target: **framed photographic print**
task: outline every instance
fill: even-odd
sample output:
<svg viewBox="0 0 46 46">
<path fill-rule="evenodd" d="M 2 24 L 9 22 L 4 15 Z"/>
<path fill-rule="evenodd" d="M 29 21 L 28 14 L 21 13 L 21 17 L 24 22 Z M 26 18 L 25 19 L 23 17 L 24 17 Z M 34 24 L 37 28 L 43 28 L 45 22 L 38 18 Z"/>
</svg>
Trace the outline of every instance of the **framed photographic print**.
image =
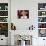
<svg viewBox="0 0 46 46">
<path fill-rule="evenodd" d="M 17 10 L 17 13 L 18 19 L 29 19 L 29 10 Z"/>
</svg>

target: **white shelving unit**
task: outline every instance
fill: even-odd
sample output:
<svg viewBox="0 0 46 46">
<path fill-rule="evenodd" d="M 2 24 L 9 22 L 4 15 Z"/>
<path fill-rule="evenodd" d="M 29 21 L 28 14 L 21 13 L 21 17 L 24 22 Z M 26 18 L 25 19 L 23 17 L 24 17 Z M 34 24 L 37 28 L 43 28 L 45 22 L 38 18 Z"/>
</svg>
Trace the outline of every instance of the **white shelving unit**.
<svg viewBox="0 0 46 46">
<path fill-rule="evenodd" d="M 8 23 L 8 21 L 7 21 L 8 20 L 8 3 L 0 3 L 0 11 L 1 13 L 0 14 L 2 14 L 0 15 L 0 18 L 5 18 L 2 21 L 0 21 L 0 23 Z M 6 20 L 7 22 L 3 21 Z M 6 19 L 7 18 L 7 20 Z"/>
<path fill-rule="evenodd" d="M 9 17 L 7 16 L 0 16 L 1 17 Z"/>
<path fill-rule="evenodd" d="M 9 11 L 7 10 L 0 10 L 1 11 Z"/>
<path fill-rule="evenodd" d="M 40 11 L 46 11 L 46 10 L 37 10 Z"/>
<path fill-rule="evenodd" d="M 46 29 L 46 28 L 37 28 L 40 29 Z"/>
<path fill-rule="evenodd" d="M 8 45 L 8 22 L 9 24 L 8 19 L 9 21 L 8 12 L 8 2 L 6 3 L 2 3 L 4 2 L 0 3 L 0 29 L 1 27 L 0 32 L 0 37 L 1 35 L 0 40 L 0 45 Z M 5 28 L 3 30 L 3 25 Z M 5 6 L 6 6 L 6 7 L 5 8 Z M 5 33 L 4 34 L 4 32 L 5 32 Z M 2 37 L 3 37 L 3 38 L 2 39 Z"/>
<path fill-rule="evenodd" d="M 46 22 L 37 22 L 40 23 L 46 23 Z"/>
<path fill-rule="evenodd" d="M 40 17 L 46 17 L 46 16 L 37 16 Z"/>
<path fill-rule="evenodd" d="M 42 31 L 42 30 L 46 30 L 46 3 L 40 3 L 38 4 L 38 30 L 40 34 L 40 31 Z M 44 8 L 44 9 L 40 9 L 40 8 Z M 43 37 L 46 37 L 46 36 L 43 36 Z M 39 30 L 41 30 L 39 31 Z M 43 35 L 43 34 L 42 34 Z M 40 36 L 41 37 L 41 36 Z"/>
</svg>

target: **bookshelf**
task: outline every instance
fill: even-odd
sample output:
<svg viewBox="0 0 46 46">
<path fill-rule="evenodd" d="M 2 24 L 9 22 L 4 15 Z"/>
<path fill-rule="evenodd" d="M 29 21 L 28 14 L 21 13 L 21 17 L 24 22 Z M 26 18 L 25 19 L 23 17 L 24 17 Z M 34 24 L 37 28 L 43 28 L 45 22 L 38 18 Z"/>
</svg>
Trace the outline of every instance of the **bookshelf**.
<svg viewBox="0 0 46 46">
<path fill-rule="evenodd" d="M 46 37 L 46 3 L 38 3 L 38 27 L 39 37 Z M 44 35 L 43 33 L 44 31 Z"/>
<path fill-rule="evenodd" d="M 8 37 L 8 3 L 0 3 L 0 28 L 1 32 L 0 30 L 0 35 L 5 35 L 5 37 Z"/>
</svg>

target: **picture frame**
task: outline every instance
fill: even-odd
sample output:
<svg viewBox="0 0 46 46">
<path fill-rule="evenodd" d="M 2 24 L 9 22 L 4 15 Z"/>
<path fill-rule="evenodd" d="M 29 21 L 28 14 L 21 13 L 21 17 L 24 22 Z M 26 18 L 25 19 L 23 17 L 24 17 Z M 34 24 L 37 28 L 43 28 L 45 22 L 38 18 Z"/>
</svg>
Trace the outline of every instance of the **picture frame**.
<svg viewBox="0 0 46 46">
<path fill-rule="evenodd" d="M 29 19 L 29 10 L 17 10 L 17 13 L 18 19 Z"/>
</svg>

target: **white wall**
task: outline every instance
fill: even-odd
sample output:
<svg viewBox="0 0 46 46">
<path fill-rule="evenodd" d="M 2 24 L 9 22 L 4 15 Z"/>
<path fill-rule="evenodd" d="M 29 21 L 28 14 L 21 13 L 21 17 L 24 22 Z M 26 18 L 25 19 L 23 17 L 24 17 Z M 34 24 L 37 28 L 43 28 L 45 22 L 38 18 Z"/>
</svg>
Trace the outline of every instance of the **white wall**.
<svg viewBox="0 0 46 46">
<path fill-rule="evenodd" d="M 0 35 L 0 45 L 8 45 L 8 37 L 6 37 L 3 35 L 4 36 Z M 8 0 L 0 0 L 0 3 L 8 3 Z M 2 39 L 4 40 L 1 40 Z"/>
<path fill-rule="evenodd" d="M 46 0 L 11 0 L 11 22 L 13 22 L 15 26 L 15 25 L 17 30 L 15 31 L 15 34 L 16 34 L 16 31 L 18 34 L 19 32 L 21 33 L 25 31 L 30 31 L 28 29 L 29 26 L 33 24 L 35 26 L 35 30 L 33 30 L 33 37 L 34 37 L 32 40 L 33 40 L 33 46 L 41 46 L 41 45 L 39 45 L 39 44 L 43 44 L 43 40 L 41 40 L 42 38 L 38 38 L 38 30 L 37 27 L 38 27 L 38 18 L 37 17 L 38 17 L 38 3 L 46 3 Z M 25 19 L 19 19 L 17 18 L 17 10 L 22 10 L 22 9 L 26 9 L 29 10 L 29 19 L 26 20 Z M 25 32 L 25 35 L 27 32 Z M 21 30 L 21 32 L 19 30 Z M 38 44 L 38 43 L 40 43 Z"/>
<path fill-rule="evenodd" d="M 11 22 L 13 22 L 16 25 L 16 28 L 17 30 L 28 30 L 29 26 L 31 26 L 33 24 L 33 21 L 34 23 L 36 22 L 37 23 L 37 16 L 36 15 L 38 14 L 36 12 L 37 12 L 37 2 L 36 3 L 32 1 L 29 0 L 26 1 L 26 0 L 23 0 L 23 1 L 22 0 L 13 0 L 11 1 L 11 15 L 13 16 L 11 18 L 12 21 Z M 29 19 L 26 20 L 26 19 L 19 19 L 17 18 L 17 10 L 25 9 L 26 10 L 26 9 L 29 10 Z M 36 25 L 34 24 L 36 26 Z M 35 18 L 36 18 L 36 19 Z M 36 21 L 35 20 L 36 20 Z M 35 21 L 35 22 L 34 21 Z"/>
</svg>

